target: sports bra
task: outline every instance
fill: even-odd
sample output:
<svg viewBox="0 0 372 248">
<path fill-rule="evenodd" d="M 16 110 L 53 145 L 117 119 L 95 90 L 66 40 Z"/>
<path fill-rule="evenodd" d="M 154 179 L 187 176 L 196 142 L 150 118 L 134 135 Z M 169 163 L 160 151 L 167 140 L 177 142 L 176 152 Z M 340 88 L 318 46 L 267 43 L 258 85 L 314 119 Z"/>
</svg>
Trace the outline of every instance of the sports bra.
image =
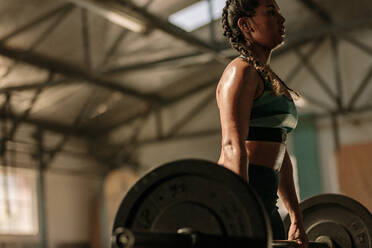
<svg viewBox="0 0 372 248">
<path fill-rule="evenodd" d="M 258 72 L 264 83 L 264 90 L 261 96 L 255 99 L 251 110 L 250 123 L 249 137 L 246 139 L 255 139 L 254 137 L 261 127 L 261 132 L 269 134 L 268 130 L 271 129 L 275 130 L 280 129 L 282 135 L 286 136 L 286 134 L 292 131 L 296 127 L 298 119 L 298 115 L 296 107 L 294 103 L 293 99 L 289 99 L 284 95 L 277 96 L 273 94 L 272 86 L 271 82 L 267 81 L 259 71 Z"/>
</svg>

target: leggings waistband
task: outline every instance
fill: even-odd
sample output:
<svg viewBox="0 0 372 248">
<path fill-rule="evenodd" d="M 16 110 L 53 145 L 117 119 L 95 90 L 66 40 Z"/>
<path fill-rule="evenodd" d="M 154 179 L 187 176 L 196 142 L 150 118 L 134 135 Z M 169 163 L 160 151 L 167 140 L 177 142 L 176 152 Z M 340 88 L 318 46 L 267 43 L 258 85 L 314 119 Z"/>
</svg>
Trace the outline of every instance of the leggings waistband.
<svg viewBox="0 0 372 248">
<path fill-rule="evenodd" d="M 285 142 L 287 138 L 287 132 L 284 130 L 280 128 L 276 128 L 258 127 L 254 127 L 250 126 L 249 129 L 247 140 L 254 140 L 267 141 L 271 141 L 285 143 Z"/>
</svg>

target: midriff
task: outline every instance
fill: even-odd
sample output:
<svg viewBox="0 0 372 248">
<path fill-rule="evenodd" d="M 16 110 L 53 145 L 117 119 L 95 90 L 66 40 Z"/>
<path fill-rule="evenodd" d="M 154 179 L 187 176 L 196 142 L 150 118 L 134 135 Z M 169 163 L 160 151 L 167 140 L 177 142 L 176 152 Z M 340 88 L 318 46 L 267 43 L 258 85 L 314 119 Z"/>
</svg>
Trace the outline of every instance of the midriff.
<svg viewBox="0 0 372 248">
<path fill-rule="evenodd" d="M 250 165 L 251 164 L 259 165 L 271 168 L 275 170 L 279 171 L 283 161 L 286 149 L 286 147 L 284 143 L 268 141 L 260 141 L 254 140 L 256 141 L 246 140 L 245 145 Z"/>
<path fill-rule="evenodd" d="M 281 167 L 284 157 L 286 148 L 285 144 L 278 142 L 266 141 L 249 140 L 245 141 L 245 145 L 247 153 L 247 156 L 249 160 L 249 164 L 259 165 L 274 169 L 274 170 L 279 171 Z M 218 164 L 224 164 L 224 155 L 222 151 L 219 159 Z"/>
</svg>

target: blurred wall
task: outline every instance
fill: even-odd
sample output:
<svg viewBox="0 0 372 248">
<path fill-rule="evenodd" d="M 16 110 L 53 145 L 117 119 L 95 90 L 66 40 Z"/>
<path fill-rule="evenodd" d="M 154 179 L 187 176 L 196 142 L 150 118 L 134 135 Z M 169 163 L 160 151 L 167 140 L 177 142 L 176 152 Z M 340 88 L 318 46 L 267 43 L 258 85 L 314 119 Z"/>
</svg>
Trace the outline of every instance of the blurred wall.
<svg viewBox="0 0 372 248">
<path fill-rule="evenodd" d="M 98 178 L 69 175 L 65 175 L 54 173 L 47 173 L 46 178 L 47 223 L 48 229 L 48 236 L 50 247 L 57 247 L 65 244 L 84 243 L 89 244 L 91 237 L 92 226 L 93 222 L 92 217 L 92 212 L 95 204 L 95 200 L 100 191 L 100 179 Z"/>
<path fill-rule="evenodd" d="M 61 247 L 66 244 L 85 244 L 89 245 L 91 237 L 92 213 L 94 205 L 94 200 L 99 196 L 102 179 L 99 176 L 99 164 L 87 154 L 84 141 L 71 137 L 62 149 L 48 165 L 47 169 L 44 175 L 45 181 L 45 202 L 47 226 L 47 237 L 50 248 L 54 248 Z M 34 128 L 28 125 L 21 125 L 16 133 L 14 141 L 9 143 L 7 153 L 8 165 L 33 170 L 37 176 L 39 164 L 37 158 L 37 144 L 33 137 Z M 39 247 L 40 239 L 40 235 L 30 236 L 6 236 L 2 235 L 0 238 L 0 243 L 4 248 L 11 247 Z M 54 133 L 46 132 L 44 138 L 45 148 L 52 149 L 57 146 L 63 137 Z M 18 152 L 15 157 L 11 156 L 13 150 Z"/>
<path fill-rule="evenodd" d="M 318 132 L 317 136 L 319 141 L 319 150 L 322 175 L 323 191 L 326 192 L 334 192 L 349 193 L 347 188 L 340 189 L 339 166 L 344 166 L 344 161 L 339 160 L 344 158 L 337 156 L 339 156 L 336 150 L 332 128 L 332 123 L 326 119 L 319 120 L 317 124 Z M 347 147 L 359 146 L 359 145 L 372 143 L 372 121 L 371 116 L 367 113 L 363 114 L 353 115 L 347 117 L 339 118 L 340 128 L 340 150 L 343 151 Z M 369 170 L 362 172 L 372 176 L 372 168 L 370 165 Z M 357 177 L 353 180 L 359 180 Z M 353 156 L 357 156 L 356 152 Z M 357 150 L 362 147 L 358 147 Z"/>
</svg>

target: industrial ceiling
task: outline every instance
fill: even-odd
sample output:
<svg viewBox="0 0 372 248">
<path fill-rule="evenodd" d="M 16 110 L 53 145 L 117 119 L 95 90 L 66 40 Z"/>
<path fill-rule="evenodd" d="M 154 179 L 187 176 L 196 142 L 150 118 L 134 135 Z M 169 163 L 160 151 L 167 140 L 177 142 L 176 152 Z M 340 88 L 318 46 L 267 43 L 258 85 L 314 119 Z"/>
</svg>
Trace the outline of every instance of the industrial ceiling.
<svg viewBox="0 0 372 248">
<path fill-rule="evenodd" d="M 123 144 L 135 146 L 138 141 L 136 134 L 145 118 L 154 116 L 154 140 L 162 140 L 176 137 L 179 130 L 210 102 L 214 100 L 214 89 L 225 66 L 237 54 L 231 49 L 222 35 L 220 20 L 216 20 L 191 32 L 187 32 L 167 21 L 170 15 L 199 1 L 179 0 L 31 0 L 1 0 L 0 5 L 0 110 L 2 136 L 1 143 L 2 164 L 6 164 L 4 156 L 12 143 L 25 138 L 17 135 L 23 124 L 33 131 L 30 138 L 41 152 L 48 150 L 48 159 L 53 158 L 72 137 L 89 146 L 88 152 L 95 153 L 105 147 L 104 157 L 120 155 L 120 160 L 116 158 L 112 165 L 131 159 L 127 152 L 123 155 L 122 148 Z M 358 65 L 355 55 L 366 56 L 367 60 L 372 56 L 372 2 L 367 0 L 350 1 L 344 0 L 277 0 L 282 13 L 286 18 L 287 35 L 285 44 L 274 53 L 273 59 L 291 56 L 296 58 L 297 63 L 286 65 L 285 72 L 277 71 L 289 85 L 296 86 L 295 77 L 305 70 L 314 81 L 314 85 L 301 85 L 300 92 L 309 103 L 308 111 L 320 116 L 333 116 L 370 110 L 372 105 L 368 100 L 371 92 L 365 93 L 372 76 L 372 62 Z M 182 103 L 201 93 L 200 101 L 166 132 L 162 126 L 161 111 L 170 106 L 182 107 L 188 105 Z M 350 66 L 362 67 L 360 78 L 352 81 L 343 75 L 341 62 L 355 60 Z M 142 31 L 134 32 L 123 25 L 116 19 L 127 16 L 140 20 L 144 27 Z M 326 60 L 329 74 L 333 74 L 334 82 L 325 79 L 315 66 L 321 60 Z M 119 129 L 126 126 L 130 127 L 131 132 L 113 143 L 109 137 Z M 47 133 L 56 137 L 49 149 L 43 148 L 42 136 Z M 317 49 L 326 45 L 329 52 L 328 60 L 317 54 Z M 200 135 L 219 132 L 215 122 L 212 129 L 189 134 Z M 315 84 L 325 97 L 312 94 Z M 348 83 L 355 85 L 352 92 L 346 92 Z M 345 59 L 346 48 L 349 53 Z"/>
</svg>

